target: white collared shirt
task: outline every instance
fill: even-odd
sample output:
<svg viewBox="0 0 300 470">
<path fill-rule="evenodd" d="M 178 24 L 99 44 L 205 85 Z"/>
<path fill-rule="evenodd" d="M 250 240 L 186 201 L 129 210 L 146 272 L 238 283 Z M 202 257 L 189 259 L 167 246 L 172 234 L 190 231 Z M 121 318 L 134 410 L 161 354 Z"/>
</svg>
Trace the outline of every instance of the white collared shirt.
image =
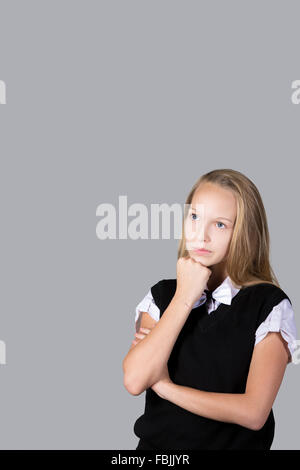
<svg viewBox="0 0 300 470">
<path fill-rule="evenodd" d="M 291 303 L 288 299 L 283 299 L 278 305 L 274 306 L 272 310 L 264 322 L 261 323 L 257 329 L 255 335 L 256 336 L 255 345 L 259 343 L 269 332 L 280 332 L 283 338 L 286 342 L 291 356 L 297 348 L 296 338 L 297 334 L 294 314 Z M 208 315 L 222 303 L 230 305 L 233 297 L 239 292 L 240 288 L 235 287 L 232 283 L 228 275 L 223 282 L 212 292 L 212 298 L 207 307 Z M 135 309 L 135 321 L 136 333 L 139 329 L 140 325 L 140 312 L 148 312 L 153 319 L 158 322 L 160 318 L 160 310 L 154 301 L 150 288 L 149 291 Z M 196 301 L 192 308 L 196 308 L 206 302 L 206 294 L 204 292 L 200 299 Z M 291 361 L 291 357 L 289 357 L 289 364 Z"/>
</svg>

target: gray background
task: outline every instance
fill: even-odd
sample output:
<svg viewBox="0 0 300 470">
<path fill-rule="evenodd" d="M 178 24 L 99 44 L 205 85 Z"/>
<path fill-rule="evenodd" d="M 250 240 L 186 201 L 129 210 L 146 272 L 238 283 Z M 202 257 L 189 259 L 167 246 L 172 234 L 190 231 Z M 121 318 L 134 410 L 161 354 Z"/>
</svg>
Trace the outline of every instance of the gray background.
<svg viewBox="0 0 300 470">
<path fill-rule="evenodd" d="M 143 413 L 145 393 L 134 398 L 123 386 L 122 361 L 133 339 L 135 307 L 154 283 L 163 278 L 175 277 L 178 240 L 99 240 L 96 236 L 96 207 L 105 201 L 118 207 L 118 195 L 127 195 L 129 203 L 183 203 L 194 182 L 204 173 L 215 168 L 234 168 L 249 176 L 261 191 L 268 217 L 272 250 L 271 261 L 280 283 L 292 300 L 299 332 L 298 306 L 299 226 L 297 202 L 299 198 L 299 136 L 300 106 L 291 103 L 291 82 L 300 78 L 299 55 L 299 2 L 295 1 L 117 1 L 15 1 L 0 1 L 0 77 L 7 85 L 7 105 L 0 105 L 1 195 L 1 302 L 0 337 L 7 344 L 7 364 L 0 366 L 0 448 L 8 449 L 134 449 L 139 441 L 133 433 L 134 422 Z M 299 449 L 299 365 L 289 364 L 274 406 L 276 429 L 272 449 Z"/>
</svg>

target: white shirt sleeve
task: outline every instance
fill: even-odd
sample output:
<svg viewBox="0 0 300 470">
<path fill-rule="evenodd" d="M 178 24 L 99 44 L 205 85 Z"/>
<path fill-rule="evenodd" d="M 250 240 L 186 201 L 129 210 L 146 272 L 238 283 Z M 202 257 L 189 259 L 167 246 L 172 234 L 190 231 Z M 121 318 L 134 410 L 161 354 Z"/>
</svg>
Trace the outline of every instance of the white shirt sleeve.
<svg viewBox="0 0 300 470">
<path fill-rule="evenodd" d="M 297 335 L 294 314 L 290 301 L 287 299 L 283 299 L 279 304 L 274 307 L 264 322 L 261 323 L 257 329 L 255 334 L 256 338 L 255 345 L 259 343 L 267 334 L 269 332 L 280 332 L 282 336 L 286 342 L 291 355 L 297 348 L 296 337 Z M 292 362 L 291 361 L 291 356 L 290 355 L 288 363 Z"/>
<path fill-rule="evenodd" d="M 155 303 L 150 288 L 148 292 L 145 296 L 137 306 L 136 309 L 135 316 L 135 320 L 136 332 L 137 332 L 140 326 L 140 321 L 141 319 L 140 312 L 148 312 L 153 319 L 158 322 L 160 318 L 160 310 Z"/>
</svg>

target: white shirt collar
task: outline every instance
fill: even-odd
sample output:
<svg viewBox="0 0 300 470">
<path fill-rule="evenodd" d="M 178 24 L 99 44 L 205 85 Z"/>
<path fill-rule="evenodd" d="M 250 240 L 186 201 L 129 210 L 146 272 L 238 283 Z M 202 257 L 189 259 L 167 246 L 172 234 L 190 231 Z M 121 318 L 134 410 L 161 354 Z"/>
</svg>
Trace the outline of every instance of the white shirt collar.
<svg viewBox="0 0 300 470">
<path fill-rule="evenodd" d="M 227 276 L 223 282 L 212 292 L 212 297 L 219 302 L 225 304 L 230 305 L 233 297 L 238 293 L 241 287 L 240 285 L 237 289 L 233 284 L 229 276 Z M 197 302 L 193 305 L 193 309 L 205 303 L 206 301 L 206 294 L 204 290 L 203 294 L 200 299 L 196 301 Z M 207 289 L 208 291 L 207 283 L 205 289 Z"/>
</svg>

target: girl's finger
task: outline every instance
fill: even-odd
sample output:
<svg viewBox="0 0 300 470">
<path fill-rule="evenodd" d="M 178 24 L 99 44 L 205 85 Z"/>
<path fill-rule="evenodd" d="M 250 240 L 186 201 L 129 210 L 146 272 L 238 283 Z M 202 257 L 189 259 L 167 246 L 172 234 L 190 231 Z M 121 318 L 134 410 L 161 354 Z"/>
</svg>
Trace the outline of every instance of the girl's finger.
<svg viewBox="0 0 300 470">
<path fill-rule="evenodd" d="M 144 335 L 139 333 L 135 333 L 135 336 L 138 338 L 142 339 L 146 336 Z"/>
<path fill-rule="evenodd" d="M 142 331 L 146 333 L 149 333 L 150 331 L 150 329 L 144 328 L 140 328 L 140 331 Z"/>
</svg>

